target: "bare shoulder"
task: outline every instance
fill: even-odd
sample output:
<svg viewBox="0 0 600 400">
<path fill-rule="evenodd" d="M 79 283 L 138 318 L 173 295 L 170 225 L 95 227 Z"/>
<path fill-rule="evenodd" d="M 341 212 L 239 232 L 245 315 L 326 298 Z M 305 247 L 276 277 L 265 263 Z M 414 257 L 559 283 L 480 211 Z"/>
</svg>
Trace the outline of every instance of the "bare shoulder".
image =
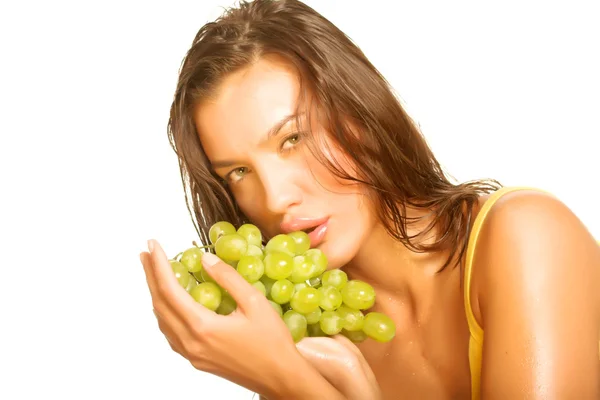
<svg viewBox="0 0 600 400">
<path fill-rule="evenodd" d="M 550 397 L 565 398 L 598 398 L 600 391 L 599 337 L 600 327 L 600 247 L 582 221 L 561 201 L 552 195 L 536 191 L 519 190 L 505 194 L 495 203 L 485 218 L 477 243 L 473 262 L 471 296 L 474 313 L 484 332 L 481 386 L 483 392 L 506 394 L 503 398 L 513 398 L 526 395 L 535 398 L 543 392 Z"/>
<path fill-rule="evenodd" d="M 600 255 L 600 250 L 598 243 L 599 238 L 594 238 L 583 223 L 566 204 L 556 197 L 548 193 L 532 190 L 520 190 L 505 194 L 497 200 L 488 214 L 482 228 L 477 246 L 478 255 L 494 253 L 497 257 L 499 252 L 506 252 L 524 257 L 532 257 L 537 260 L 542 260 L 555 255 L 562 254 L 569 255 L 570 264 L 582 257 L 587 258 Z M 593 269 L 600 272 L 600 264 Z"/>
<path fill-rule="evenodd" d="M 476 248 L 473 267 L 473 283 L 475 287 L 472 293 L 477 300 L 477 314 L 481 314 L 481 308 L 485 307 L 486 299 L 497 292 L 504 297 L 517 290 L 516 296 L 525 296 L 532 290 L 531 286 L 544 281 L 543 290 L 558 290 L 554 293 L 586 292 L 595 308 L 594 313 L 600 316 L 600 247 L 598 243 L 599 238 L 594 238 L 583 223 L 566 204 L 556 197 L 548 193 L 532 190 L 520 190 L 505 194 L 497 200 L 487 215 L 480 232 Z"/>
<path fill-rule="evenodd" d="M 512 192 L 506 193 L 495 202 L 486 219 L 484 228 L 482 232 L 482 237 L 517 237 L 521 243 L 527 246 L 548 244 L 547 240 L 563 242 L 568 245 L 578 243 L 584 246 L 597 246 L 597 242 L 591 235 L 583 223 L 566 204 L 556 197 L 548 193 L 534 190 L 519 190 Z M 541 239 L 547 241 L 542 243 Z"/>
</svg>

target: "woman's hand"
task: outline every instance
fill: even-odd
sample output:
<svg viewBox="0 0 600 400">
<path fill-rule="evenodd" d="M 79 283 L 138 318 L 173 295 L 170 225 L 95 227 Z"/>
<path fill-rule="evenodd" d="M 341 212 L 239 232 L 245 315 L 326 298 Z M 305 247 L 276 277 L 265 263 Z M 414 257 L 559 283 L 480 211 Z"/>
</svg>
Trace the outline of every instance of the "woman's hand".
<svg viewBox="0 0 600 400">
<path fill-rule="evenodd" d="M 199 304 L 180 286 L 172 270 L 167 256 L 156 241 L 148 241 L 149 252 L 143 252 L 140 256 L 146 276 L 158 325 L 170 344 L 172 349 L 190 361 L 195 368 L 227 379 L 271 399 L 286 398 L 306 399 L 310 398 L 339 399 L 340 395 L 299 353 L 287 328 L 279 316 L 262 293 L 244 280 L 233 268 L 211 253 L 205 253 L 202 262 L 207 273 L 237 301 L 237 310 L 227 316 L 219 315 Z"/>
<path fill-rule="evenodd" d="M 349 339 L 342 335 L 337 335 L 332 338 L 324 337 L 307 337 L 297 343 L 297 348 L 304 357 L 308 361 L 348 400 L 378 400 L 382 398 L 379 386 L 372 370 L 359 350 Z"/>
</svg>

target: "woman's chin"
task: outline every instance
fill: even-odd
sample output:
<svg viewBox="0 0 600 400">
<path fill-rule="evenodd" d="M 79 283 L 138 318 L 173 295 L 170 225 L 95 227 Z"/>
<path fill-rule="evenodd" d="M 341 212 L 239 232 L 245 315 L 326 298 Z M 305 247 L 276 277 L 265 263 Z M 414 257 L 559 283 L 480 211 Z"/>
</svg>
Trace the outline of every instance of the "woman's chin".
<svg viewBox="0 0 600 400">
<path fill-rule="evenodd" d="M 332 242 L 326 242 L 317 247 L 326 255 L 328 263 L 327 268 L 329 270 L 342 268 L 343 267 L 350 262 L 352 258 L 350 253 L 346 250 L 338 248 L 332 246 Z"/>
</svg>

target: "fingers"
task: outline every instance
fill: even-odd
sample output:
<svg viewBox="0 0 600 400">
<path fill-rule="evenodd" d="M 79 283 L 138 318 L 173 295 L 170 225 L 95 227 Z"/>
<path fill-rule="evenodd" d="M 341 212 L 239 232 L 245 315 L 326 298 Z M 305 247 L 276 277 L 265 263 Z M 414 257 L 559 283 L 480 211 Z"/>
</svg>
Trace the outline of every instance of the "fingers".
<svg viewBox="0 0 600 400">
<path fill-rule="evenodd" d="M 331 337 L 335 340 L 351 351 L 359 358 L 363 358 L 362 354 L 356 345 L 349 339 L 345 336 L 340 334 L 338 334 Z"/>
<path fill-rule="evenodd" d="M 330 362 L 336 362 L 347 365 L 350 369 L 355 367 L 355 355 L 350 353 L 342 344 L 328 337 L 309 337 L 303 339 L 296 344 L 297 349 L 306 357 L 320 364 L 326 364 Z"/>
<path fill-rule="evenodd" d="M 210 319 L 212 314 L 209 310 L 197 304 L 179 284 L 174 274 L 170 263 L 161 246 L 155 240 L 149 240 L 149 247 L 150 254 L 149 261 L 144 267 L 147 271 L 147 278 L 152 295 L 155 308 L 168 306 L 178 318 L 189 327 L 197 324 L 199 319 L 204 320 Z"/>
<path fill-rule="evenodd" d="M 295 345 L 305 359 L 327 380 L 350 399 L 374 399 L 379 398 L 379 389 L 373 373 L 358 349 L 358 354 L 342 339 L 338 340 L 326 337 L 309 337 L 302 340 Z"/>
<path fill-rule="evenodd" d="M 345 388 L 351 380 L 351 376 L 362 368 L 354 360 L 354 356 L 348 357 L 348 353 L 343 346 L 330 338 L 322 337 L 311 337 L 303 339 L 295 345 L 304 358 L 310 362 L 312 366 L 316 368 L 321 375 L 335 387 L 345 393 Z"/>
<path fill-rule="evenodd" d="M 149 288 L 152 300 L 153 312 L 158 318 L 157 310 L 164 316 L 172 314 L 171 306 L 166 302 L 164 302 L 160 294 L 160 292 L 157 286 L 157 281 L 154 270 L 153 264 L 150 253 L 146 252 L 142 252 L 140 255 L 140 260 L 142 263 L 144 270 L 147 284 Z"/>
<path fill-rule="evenodd" d="M 145 252 L 140 255 L 150 290 L 155 314 L 160 330 L 165 336 L 171 348 L 193 364 L 201 356 L 203 343 L 206 332 L 205 328 L 212 325 L 213 319 L 217 317 L 215 313 L 197 303 L 193 299 L 185 289 L 181 287 L 174 274 L 170 263 L 160 245 L 154 241 L 149 241 L 150 254 Z"/>
<path fill-rule="evenodd" d="M 151 295 L 156 292 L 155 283 L 155 279 L 153 271 L 151 265 L 150 254 L 147 252 L 141 252 L 140 255 L 140 260 L 142 264 L 144 271 L 146 279 L 147 284 L 149 288 Z"/>
<path fill-rule="evenodd" d="M 216 282 L 232 296 L 240 308 L 246 313 L 256 309 L 256 303 L 261 301 L 267 304 L 265 296 L 259 291 L 245 280 L 233 267 L 219 259 L 216 255 L 207 252 L 203 254 L 202 263 L 205 270 Z"/>
<path fill-rule="evenodd" d="M 157 320 L 160 331 L 164 334 L 172 349 L 183 356 L 182 347 L 179 345 L 181 338 L 180 336 L 185 335 L 186 330 L 184 324 L 174 311 L 172 306 L 161 297 L 160 292 L 158 288 L 151 256 L 147 251 L 140 254 L 140 259 L 143 265 L 148 285 L 152 296 L 153 312 Z"/>
<path fill-rule="evenodd" d="M 333 339 L 340 343 L 347 349 L 351 351 L 356 357 L 362 368 L 364 373 L 368 380 L 378 387 L 377 381 L 375 375 L 367 361 L 356 345 L 349 339 L 343 335 L 339 334 L 333 336 Z"/>
</svg>

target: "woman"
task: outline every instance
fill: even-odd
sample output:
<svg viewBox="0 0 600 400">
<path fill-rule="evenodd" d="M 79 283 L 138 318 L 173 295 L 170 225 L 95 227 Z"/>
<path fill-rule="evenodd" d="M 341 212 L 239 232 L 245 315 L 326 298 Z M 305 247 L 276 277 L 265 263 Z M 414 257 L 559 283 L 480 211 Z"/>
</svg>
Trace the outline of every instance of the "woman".
<svg viewBox="0 0 600 400">
<path fill-rule="evenodd" d="M 159 325 L 172 347 L 199 369 L 224 377 L 270 399 L 545 398 L 600 399 L 600 248 L 576 216 L 550 193 L 524 188 L 503 188 L 494 181 L 450 183 L 413 122 L 403 110 L 384 79 L 350 40 L 327 20 L 299 1 L 255 1 L 231 10 L 199 31 L 183 63 L 170 117 L 169 136 L 178 157 L 189 206 L 204 241 L 211 224 L 224 219 L 237 225 L 248 221 L 258 226 L 267 239 L 281 232 L 312 230 L 312 243 L 327 255 L 330 268 L 344 268 L 350 278 L 368 281 L 378 293 L 375 309 L 391 316 L 397 325 L 397 336 L 389 343 L 365 342 L 355 345 L 344 338 L 305 338 L 296 345 L 281 320 L 263 296 L 214 255 L 206 254 L 203 263 L 208 273 L 236 299 L 239 310 L 228 316 L 219 316 L 196 304 L 174 278 L 166 256 L 156 241 L 149 241 L 149 252 L 141 255 Z"/>
</svg>

